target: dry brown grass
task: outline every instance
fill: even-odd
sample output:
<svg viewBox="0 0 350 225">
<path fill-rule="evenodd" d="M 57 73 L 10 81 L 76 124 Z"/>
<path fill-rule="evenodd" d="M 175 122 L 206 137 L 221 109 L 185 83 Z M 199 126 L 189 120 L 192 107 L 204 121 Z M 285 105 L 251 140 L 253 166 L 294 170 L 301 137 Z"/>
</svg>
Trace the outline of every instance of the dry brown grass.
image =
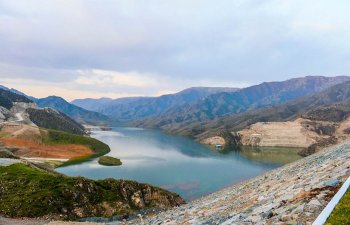
<svg viewBox="0 0 350 225">
<path fill-rule="evenodd" d="M 26 157 L 49 158 L 57 158 L 68 159 L 81 157 L 86 156 L 92 155 L 95 153 L 88 147 L 83 145 L 69 144 L 51 145 L 47 145 L 36 142 L 32 140 L 27 140 L 16 138 L 1 138 L 0 141 L 6 146 L 19 148 L 14 153 L 21 157 Z"/>
</svg>

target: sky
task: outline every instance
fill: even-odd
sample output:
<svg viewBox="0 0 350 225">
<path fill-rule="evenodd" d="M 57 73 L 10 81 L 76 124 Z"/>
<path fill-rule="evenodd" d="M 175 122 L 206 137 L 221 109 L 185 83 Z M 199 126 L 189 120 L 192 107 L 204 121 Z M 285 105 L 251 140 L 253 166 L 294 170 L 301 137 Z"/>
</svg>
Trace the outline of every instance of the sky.
<svg viewBox="0 0 350 225">
<path fill-rule="evenodd" d="M 94 98 L 107 97 L 116 98 L 128 96 L 155 96 L 176 92 L 189 87 L 202 86 L 244 87 L 266 81 L 275 81 L 310 75 L 322 75 L 326 76 L 349 75 L 350 65 L 350 0 L 263 0 L 209 0 L 137 0 L 0 0 L 0 84 L 17 89 L 35 97 L 45 97 L 51 95 L 61 96 L 68 100 L 79 98 Z"/>
</svg>

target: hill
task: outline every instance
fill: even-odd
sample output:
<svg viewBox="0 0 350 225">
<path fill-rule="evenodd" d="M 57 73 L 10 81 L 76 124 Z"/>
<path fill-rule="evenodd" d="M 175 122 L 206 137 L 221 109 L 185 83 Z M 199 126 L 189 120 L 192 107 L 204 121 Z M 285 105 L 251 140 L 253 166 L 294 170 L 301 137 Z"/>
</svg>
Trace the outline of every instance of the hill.
<svg viewBox="0 0 350 225">
<path fill-rule="evenodd" d="M 30 108 L 26 109 L 26 111 L 29 115 L 29 119 L 35 124 L 40 127 L 68 132 L 70 133 L 82 135 L 86 133 L 84 127 L 63 113 L 51 108 Z"/>
<path fill-rule="evenodd" d="M 20 94 L 15 93 L 10 89 L 7 90 L 3 88 L 0 88 L 0 122 L 14 122 L 24 124 L 34 125 L 45 128 L 59 130 L 81 135 L 86 133 L 84 127 L 63 113 L 58 111 L 51 108 L 40 108 L 30 99 L 23 95 L 18 92 Z"/>
<path fill-rule="evenodd" d="M 0 204 L 0 214 L 12 217 L 44 217 L 52 219 L 69 220 L 75 220 L 86 217 L 108 217 L 117 216 L 121 217 L 142 209 L 168 208 L 173 206 L 177 206 L 185 202 L 180 196 L 147 184 L 143 184 L 132 181 L 108 179 L 96 181 L 80 177 L 70 177 L 40 169 L 31 164 L 27 165 L 19 163 L 7 166 L 0 166 L 0 199 L 2 204 Z"/>
<path fill-rule="evenodd" d="M 68 160 L 69 159 L 97 157 L 108 153 L 110 150 L 109 146 L 91 137 L 80 135 L 49 129 L 38 128 L 38 127 L 10 122 L 0 123 L 0 147 L 9 148 L 12 153 L 19 157 L 40 158 L 48 158 Z"/>
<path fill-rule="evenodd" d="M 112 118 L 123 121 L 132 121 L 145 118 L 157 116 L 160 114 L 165 112 L 171 108 L 181 106 L 186 104 L 190 104 L 198 100 L 208 96 L 215 93 L 224 92 L 233 92 L 239 90 L 235 88 L 195 87 L 193 87 L 174 94 L 170 94 L 157 97 L 138 97 L 122 98 L 113 100 L 103 99 L 93 100 L 89 99 L 81 100 L 77 100 L 73 101 L 74 103 L 84 107 L 88 107 L 90 109 L 94 109 Z"/>
<path fill-rule="evenodd" d="M 192 104 L 187 104 L 183 106 L 172 108 L 164 113 L 156 117 L 140 120 L 131 124 L 142 127 L 159 128 L 169 131 L 182 130 L 186 127 L 198 127 L 192 132 L 186 132 L 186 134 L 192 134 L 197 135 L 197 132 L 202 132 L 203 127 L 192 124 L 201 123 L 207 124 L 206 122 L 228 116 L 229 117 L 249 111 L 278 105 L 305 96 L 311 95 L 326 89 L 334 85 L 345 82 L 350 80 L 350 78 L 343 76 L 335 77 L 309 76 L 308 77 L 296 78 L 280 82 L 268 82 L 242 89 L 236 92 L 228 93 L 220 93 L 211 95 Z M 248 121 L 253 119 L 246 116 L 244 119 Z M 215 121 L 207 123 L 209 124 L 218 123 Z M 184 132 L 175 132 L 179 134 Z M 224 121 L 218 120 L 220 123 Z M 196 131 L 199 127 L 200 131 Z"/>
<path fill-rule="evenodd" d="M 39 107 L 49 107 L 57 110 L 64 113 L 73 119 L 80 123 L 84 123 L 93 124 L 95 125 L 108 123 L 109 119 L 108 117 L 100 113 L 96 112 L 89 111 L 87 110 L 72 104 L 63 99 L 63 98 L 55 96 L 50 96 L 48 97 L 34 100 Z"/>
</svg>

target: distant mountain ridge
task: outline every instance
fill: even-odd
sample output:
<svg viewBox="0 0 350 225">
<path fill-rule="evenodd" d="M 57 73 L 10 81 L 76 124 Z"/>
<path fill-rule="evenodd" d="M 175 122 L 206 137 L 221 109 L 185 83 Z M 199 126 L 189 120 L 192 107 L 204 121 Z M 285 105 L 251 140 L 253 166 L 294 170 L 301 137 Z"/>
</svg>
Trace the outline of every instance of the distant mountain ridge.
<svg viewBox="0 0 350 225">
<path fill-rule="evenodd" d="M 95 102 L 91 99 L 85 99 L 76 100 L 72 101 L 72 103 L 95 110 L 108 116 L 122 121 L 130 121 L 156 116 L 160 114 L 165 112 L 171 108 L 181 106 L 186 104 L 190 104 L 200 99 L 216 93 L 223 92 L 234 92 L 238 90 L 238 88 L 205 87 L 193 87 L 174 94 L 163 95 L 159 97 L 134 97 L 122 98 L 113 100 L 105 99 L 99 99 L 95 100 Z"/>
<path fill-rule="evenodd" d="M 334 85 L 348 81 L 350 81 L 350 77 L 344 76 L 333 77 L 313 76 L 306 76 L 308 77 L 296 78 L 279 82 L 267 82 L 242 89 L 236 92 L 226 93 L 225 92 L 211 95 L 192 104 L 187 104 L 180 107 L 172 108 L 164 113 L 155 117 L 137 121 L 131 124 L 142 127 L 158 128 L 170 131 L 179 129 L 186 126 L 191 126 L 192 124 L 210 121 L 223 117 L 243 113 L 252 110 L 278 105 L 301 97 L 311 95 L 326 89 Z"/>
<path fill-rule="evenodd" d="M 101 124 L 105 125 L 109 123 L 114 123 L 115 121 L 110 120 L 110 118 L 100 113 L 84 109 L 68 102 L 62 98 L 57 96 L 51 96 L 44 98 L 37 98 L 29 96 L 22 92 L 12 88 L 10 88 L 0 85 L 0 90 L 4 90 L 9 93 L 13 93 L 19 96 L 23 96 L 22 101 L 24 98 L 36 103 L 40 108 L 49 107 L 55 109 L 67 115 L 71 118 L 75 120 L 80 123 L 86 123 L 96 125 L 101 125 Z M 7 101 L 2 99 L 0 95 L 0 101 Z"/>
<path fill-rule="evenodd" d="M 197 139 L 201 139 L 210 136 L 227 132 L 234 132 L 245 128 L 252 124 L 259 122 L 271 122 L 288 121 L 293 120 L 299 117 L 307 119 L 336 122 L 342 121 L 350 115 L 350 81 L 335 85 L 315 94 L 298 98 L 280 105 L 248 111 L 243 113 L 222 117 L 214 120 L 194 123 L 183 126 L 178 126 L 168 127 L 167 131 L 177 134 L 190 136 Z"/>
<path fill-rule="evenodd" d="M 82 123 L 97 124 L 108 123 L 109 119 L 108 117 L 100 113 L 96 112 L 89 111 L 87 110 L 72 104 L 68 102 L 62 98 L 57 96 L 50 96 L 48 97 L 34 100 L 39 107 L 50 107 L 60 111 L 66 114 L 70 117 L 77 121 L 77 122 Z"/>
</svg>

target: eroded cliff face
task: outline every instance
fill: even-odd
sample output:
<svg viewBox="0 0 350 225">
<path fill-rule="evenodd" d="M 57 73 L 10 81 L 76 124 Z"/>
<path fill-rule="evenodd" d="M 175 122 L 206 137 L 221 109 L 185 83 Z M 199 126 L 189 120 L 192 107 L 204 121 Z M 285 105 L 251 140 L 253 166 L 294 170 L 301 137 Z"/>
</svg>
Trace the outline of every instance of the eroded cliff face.
<svg viewBox="0 0 350 225">
<path fill-rule="evenodd" d="M 282 122 L 262 122 L 256 123 L 243 130 L 236 133 L 240 136 L 240 144 L 246 146 L 253 146 L 290 147 L 297 147 L 306 148 L 315 143 L 320 139 L 329 137 L 327 135 L 323 135 L 319 134 L 314 131 L 309 129 L 305 126 L 304 127 L 305 120 L 301 119 L 298 119 L 294 121 Z"/>
<path fill-rule="evenodd" d="M 332 145 L 348 139 L 350 136 L 350 117 L 342 121 L 337 122 L 327 121 L 320 121 L 301 118 L 292 121 L 280 122 L 260 122 L 253 124 L 246 128 L 237 132 L 232 132 L 228 135 L 224 136 L 220 135 L 215 135 L 201 140 L 201 143 L 211 145 L 227 145 L 228 142 L 233 143 L 239 146 L 277 147 L 288 147 L 303 148 L 304 150 L 300 153 L 303 157 L 314 153 L 324 147 Z"/>
<path fill-rule="evenodd" d="M 25 111 L 30 108 L 37 108 L 36 104 L 31 102 L 32 103 L 20 102 L 14 102 L 11 104 L 13 104 L 11 108 L 10 109 L 6 109 L 6 108 L 0 106 L 0 122 L 14 122 L 36 126 L 29 118 L 29 114 Z"/>
</svg>

